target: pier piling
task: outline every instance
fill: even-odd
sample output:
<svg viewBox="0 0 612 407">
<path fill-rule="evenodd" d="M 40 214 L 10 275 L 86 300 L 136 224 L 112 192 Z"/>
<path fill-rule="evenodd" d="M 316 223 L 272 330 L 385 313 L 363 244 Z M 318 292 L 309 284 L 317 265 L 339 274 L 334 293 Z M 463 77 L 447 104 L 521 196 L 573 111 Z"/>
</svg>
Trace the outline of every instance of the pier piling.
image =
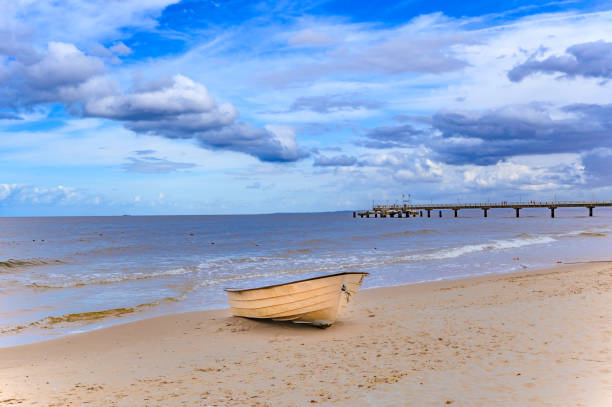
<svg viewBox="0 0 612 407">
<path fill-rule="evenodd" d="M 517 208 L 514 208 L 516 212 L 516 218 L 519 218 L 520 215 L 519 214 L 520 208 L 516 207 Z"/>
<path fill-rule="evenodd" d="M 485 219 L 487 216 L 488 208 L 483 208 L 484 214 Z"/>
</svg>

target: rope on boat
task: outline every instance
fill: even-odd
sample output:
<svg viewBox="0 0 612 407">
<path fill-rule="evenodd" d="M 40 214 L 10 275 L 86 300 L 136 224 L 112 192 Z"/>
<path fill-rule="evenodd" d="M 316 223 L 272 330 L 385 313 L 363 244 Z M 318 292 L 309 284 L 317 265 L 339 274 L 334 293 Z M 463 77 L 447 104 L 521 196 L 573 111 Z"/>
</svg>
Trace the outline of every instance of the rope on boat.
<svg viewBox="0 0 612 407">
<path fill-rule="evenodd" d="M 344 283 L 341 288 L 341 291 L 345 293 L 346 297 L 346 302 L 348 303 L 352 294 L 346 287 Z"/>
</svg>

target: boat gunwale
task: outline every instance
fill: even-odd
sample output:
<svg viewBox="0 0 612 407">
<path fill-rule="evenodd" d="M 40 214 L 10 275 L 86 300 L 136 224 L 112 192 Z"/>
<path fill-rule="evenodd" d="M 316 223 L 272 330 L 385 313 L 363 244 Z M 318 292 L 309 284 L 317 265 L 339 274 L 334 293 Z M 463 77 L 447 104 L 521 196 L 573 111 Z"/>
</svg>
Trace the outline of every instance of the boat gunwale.
<svg viewBox="0 0 612 407">
<path fill-rule="evenodd" d="M 325 278 L 344 275 L 355 274 L 361 274 L 366 276 L 371 273 L 365 272 L 341 272 L 338 273 L 320 276 L 299 280 L 289 282 L 270 285 L 261 287 L 247 288 L 242 289 L 240 288 L 225 288 L 224 291 L 227 292 L 240 292 L 256 290 L 265 289 L 283 286 L 292 284 L 320 279 Z"/>
</svg>

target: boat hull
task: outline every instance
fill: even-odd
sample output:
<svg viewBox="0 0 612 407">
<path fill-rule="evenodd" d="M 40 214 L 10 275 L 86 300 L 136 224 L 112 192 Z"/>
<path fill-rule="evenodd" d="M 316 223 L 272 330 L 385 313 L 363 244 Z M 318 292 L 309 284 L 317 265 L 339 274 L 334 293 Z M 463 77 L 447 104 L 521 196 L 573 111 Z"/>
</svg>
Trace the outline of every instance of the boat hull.
<svg viewBox="0 0 612 407">
<path fill-rule="evenodd" d="M 232 314 L 236 316 L 261 319 L 270 319 L 280 321 L 291 321 L 297 323 L 306 323 L 321 327 L 327 327 L 335 322 L 339 313 L 344 308 L 352 302 L 356 293 L 367 273 L 340 273 L 337 274 L 272 286 L 242 290 L 238 289 L 226 289 Z"/>
</svg>

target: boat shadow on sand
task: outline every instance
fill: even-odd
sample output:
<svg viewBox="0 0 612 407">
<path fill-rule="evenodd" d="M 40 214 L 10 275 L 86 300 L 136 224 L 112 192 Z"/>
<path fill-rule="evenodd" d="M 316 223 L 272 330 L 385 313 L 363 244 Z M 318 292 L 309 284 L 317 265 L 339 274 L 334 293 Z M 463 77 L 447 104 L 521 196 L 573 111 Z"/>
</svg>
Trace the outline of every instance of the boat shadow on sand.
<svg viewBox="0 0 612 407">
<path fill-rule="evenodd" d="M 308 324 L 294 323 L 290 321 L 276 321 L 269 319 L 263 319 L 229 316 L 221 321 L 224 326 L 217 329 L 218 332 L 229 331 L 235 333 L 247 332 L 266 335 L 283 333 L 284 334 L 309 335 L 318 335 L 324 332 L 337 332 L 359 324 L 351 319 L 339 320 L 332 325 L 324 328 Z"/>
</svg>

